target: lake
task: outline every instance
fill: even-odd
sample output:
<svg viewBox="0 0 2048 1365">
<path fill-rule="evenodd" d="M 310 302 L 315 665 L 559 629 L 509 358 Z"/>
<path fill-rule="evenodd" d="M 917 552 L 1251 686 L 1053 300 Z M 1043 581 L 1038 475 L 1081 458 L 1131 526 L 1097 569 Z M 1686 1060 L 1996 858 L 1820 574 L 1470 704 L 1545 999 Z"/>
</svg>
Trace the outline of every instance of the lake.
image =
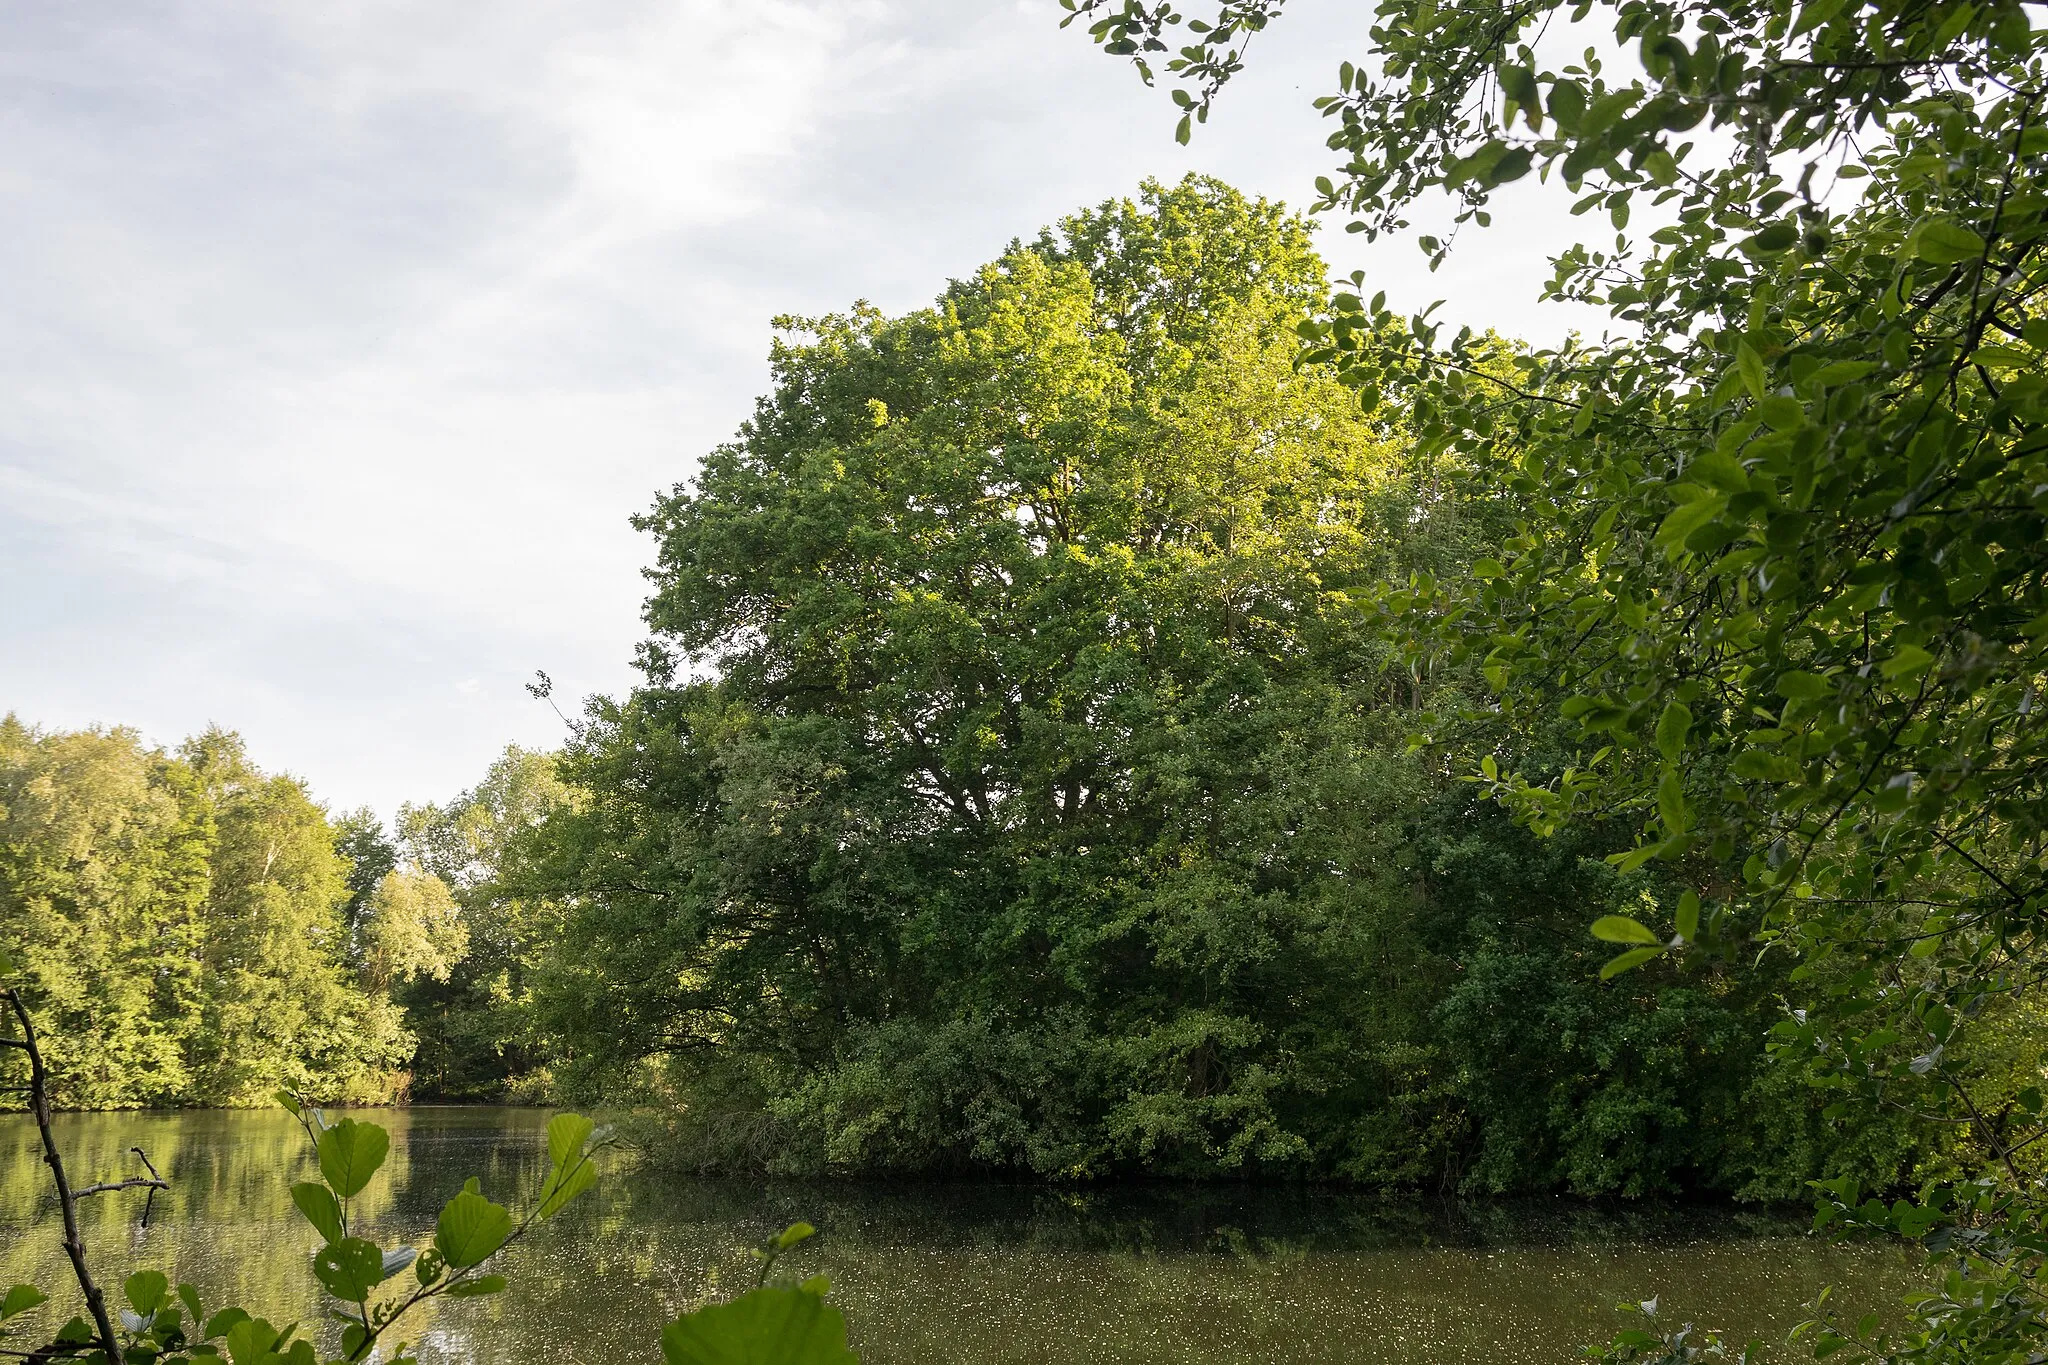
<svg viewBox="0 0 2048 1365">
<path fill-rule="evenodd" d="M 1781 1338 L 1822 1284 L 1837 1283 L 1847 1304 L 1880 1306 L 1919 1275 L 1900 1249 L 1836 1247 L 1803 1235 L 1798 1218 L 1726 1209 L 1385 1200 L 1318 1189 L 1166 1186 L 1072 1189 L 994 1185 L 741 1183 L 681 1180 L 625 1170 L 505 1257 L 506 1295 L 432 1305 L 419 1323 L 426 1362 L 569 1361 L 589 1365 L 658 1360 L 658 1325 L 680 1309 L 752 1282 L 746 1248 L 801 1217 L 824 1233 L 788 1262 L 799 1273 L 827 1272 L 867 1365 L 1125 1362 L 1565 1362 L 1618 1326 L 1617 1302 L 1661 1295 L 1668 1314 L 1752 1337 Z M 277 1322 L 312 1316 L 317 1291 L 306 1257 L 317 1239 L 288 1206 L 287 1186 L 313 1170 L 297 1127 L 281 1112 L 63 1115 L 58 1130 L 76 1183 L 137 1173 L 125 1149 L 141 1144 L 174 1184 L 142 1229 L 140 1194 L 88 1200 L 88 1247 L 112 1286 L 132 1268 L 154 1267 L 199 1286 L 209 1309 L 234 1301 Z M 544 1172 L 543 1110 L 429 1107 L 355 1114 L 392 1130 L 391 1158 L 358 1205 L 379 1240 L 423 1243 L 441 1203 L 474 1173 L 488 1194 L 518 1211 Z M 0 1284 L 32 1278 L 48 1291 L 70 1290 L 32 1125 L 0 1117 Z"/>
</svg>

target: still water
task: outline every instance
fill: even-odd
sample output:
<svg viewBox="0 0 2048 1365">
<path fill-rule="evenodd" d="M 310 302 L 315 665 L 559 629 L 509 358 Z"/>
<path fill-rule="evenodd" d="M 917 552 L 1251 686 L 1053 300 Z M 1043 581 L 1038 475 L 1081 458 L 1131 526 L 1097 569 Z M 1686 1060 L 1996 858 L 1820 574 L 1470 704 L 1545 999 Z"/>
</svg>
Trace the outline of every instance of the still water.
<svg viewBox="0 0 2048 1365">
<path fill-rule="evenodd" d="M 430 1304 L 418 1326 L 427 1362 L 654 1362 L 659 1324 L 679 1310 L 751 1282 L 746 1248 L 800 1217 L 825 1233 L 790 1261 L 799 1273 L 828 1272 L 867 1365 L 1125 1362 L 1567 1362 L 1615 1328 L 1617 1302 L 1660 1294 L 1670 1313 L 1746 1336 L 1781 1337 L 1822 1284 L 1838 1284 L 1847 1302 L 1877 1305 L 1917 1277 L 1900 1251 L 1832 1247 L 1804 1236 L 1795 1220 L 1723 1210 L 1595 1209 L 1575 1204 L 1394 1203 L 1324 1191 L 1161 1187 L 1099 1191 L 915 1184 L 840 1186 L 681 1181 L 625 1170 L 505 1257 L 512 1288 L 498 1298 Z M 287 1186 L 314 1170 L 295 1125 L 281 1112 L 63 1116 L 59 1131 L 75 1181 L 134 1173 L 125 1149 L 141 1144 L 174 1185 L 141 1229 L 139 1194 L 88 1200 L 87 1242 L 107 1281 L 148 1266 L 198 1285 L 209 1309 L 232 1301 L 279 1322 L 306 1316 L 318 1293 L 307 1262 L 315 1238 L 288 1205 Z M 545 1171 L 542 1110 L 421 1108 L 365 1114 L 392 1130 L 392 1156 L 357 1208 L 384 1244 L 424 1242 L 439 1206 L 470 1175 L 516 1211 Z M 0 1118 L 0 1284 L 32 1279 L 51 1291 L 68 1288 L 32 1127 L 19 1117 Z"/>
</svg>

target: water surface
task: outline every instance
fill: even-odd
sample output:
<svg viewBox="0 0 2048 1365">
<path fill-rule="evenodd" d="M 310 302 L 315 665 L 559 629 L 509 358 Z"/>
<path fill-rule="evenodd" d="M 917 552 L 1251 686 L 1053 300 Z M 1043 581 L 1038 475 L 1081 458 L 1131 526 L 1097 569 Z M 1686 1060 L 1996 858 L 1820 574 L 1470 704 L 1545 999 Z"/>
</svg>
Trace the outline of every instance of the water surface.
<svg viewBox="0 0 2048 1365">
<path fill-rule="evenodd" d="M 1157 1186 L 1081 1191 L 986 1185 L 811 1185 L 681 1181 L 630 1170 L 606 1176 L 596 1191 L 503 1258 L 512 1289 L 498 1298 L 429 1304 L 416 1330 L 426 1362 L 655 1362 L 659 1323 L 684 1308 L 752 1282 L 746 1248 L 800 1217 L 826 1234 L 790 1262 L 799 1272 L 827 1271 L 867 1365 L 1041 1365 L 1191 1362 L 1567 1362 L 1618 1326 L 1616 1303 L 1660 1294 L 1668 1315 L 1763 1339 L 1782 1337 L 1820 1286 L 1837 1283 L 1847 1303 L 1881 1305 L 1918 1276 L 1897 1249 L 1836 1247 L 1805 1236 L 1797 1219 L 1728 1209 L 1595 1207 L 1574 1203 L 1393 1202 L 1321 1190 Z M 318 1292 L 306 1258 L 317 1239 L 289 1207 L 287 1186 L 314 1173 L 297 1127 L 281 1112 L 62 1116 L 58 1129 L 77 1182 L 134 1173 L 126 1148 L 141 1144 L 174 1184 L 141 1229 L 139 1194 L 88 1201 L 87 1241 L 108 1282 L 147 1266 L 196 1283 L 211 1308 L 233 1301 L 277 1322 L 312 1316 Z M 392 1130 L 392 1156 L 358 1206 L 371 1234 L 386 1244 L 425 1242 L 440 1204 L 474 1173 L 487 1194 L 519 1210 L 544 1173 L 543 1110 L 419 1108 L 363 1114 Z M 51 1292 L 69 1288 L 32 1126 L 0 1117 L 0 1284 L 32 1279 Z"/>
</svg>

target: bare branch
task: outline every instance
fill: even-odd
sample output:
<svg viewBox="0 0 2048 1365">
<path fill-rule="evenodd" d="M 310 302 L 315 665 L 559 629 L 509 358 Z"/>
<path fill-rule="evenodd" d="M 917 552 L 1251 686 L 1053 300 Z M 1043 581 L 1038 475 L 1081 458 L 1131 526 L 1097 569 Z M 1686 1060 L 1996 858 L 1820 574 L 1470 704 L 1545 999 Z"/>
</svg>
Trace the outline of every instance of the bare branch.
<svg viewBox="0 0 2048 1365">
<path fill-rule="evenodd" d="M 33 1021 L 17 989 L 0 990 L 0 998 L 9 1006 L 19 1026 L 22 1036 L 11 1043 L 28 1056 L 30 1067 L 30 1107 L 37 1125 L 45 1159 L 57 1190 L 64 1231 L 63 1246 L 100 1339 L 100 1346 L 111 1365 L 126 1365 L 125 1355 L 107 1310 L 104 1295 L 91 1274 L 78 1221 L 77 1196 L 70 1186 L 60 1151 L 52 1133 L 47 1070 L 38 1045 Z"/>
</svg>

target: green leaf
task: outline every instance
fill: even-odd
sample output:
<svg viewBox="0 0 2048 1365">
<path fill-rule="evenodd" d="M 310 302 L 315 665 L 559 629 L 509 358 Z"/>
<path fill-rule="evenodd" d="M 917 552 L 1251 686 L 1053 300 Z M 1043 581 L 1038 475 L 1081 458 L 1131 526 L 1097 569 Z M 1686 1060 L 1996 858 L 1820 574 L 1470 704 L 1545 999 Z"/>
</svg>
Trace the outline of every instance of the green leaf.
<svg viewBox="0 0 2048 1365">
<path fill-rule="evenodd" d="M 553 1166 L 559 1169 L 567 1167 L 571 1160 L 583 1154 L 585 1145 L 594 1130 L 594 1122 L 587 1117 L 571 1112 L 564 1112 L 553 1115 L 547 1126 L 547 1137 L 550 1157 Z"/>
<path fill-rule="evenodd" d="M 807 1222 L 799 1221 L 788 1226 L 775 1238 L 774 1245 L 779 1250 L 786 1250 L 816 1235 L 817 1229 Z"/>
<path fill-rule="evenodd" d="M 1576 130 L 1585 112 L 1587 100 L 1584 88 L 1574 81 L 1559 79 L 1553 84 L 1547 102 L 1549 115 L 1568 131 Z"/>
<path fill-rule="evenodd" d="M 1525 108 L 1533 108 L 1541 97 L 1535 71 L 1530 68 L 1512 65 L 1503 65 L 1496 72 L 1503 94 Z"/>
<path fill-rule="evenodd" d="M 291 1186 L 290 1195 L 293 1203 L 322 1236 L 324 1241 L 330 1243 L 341 1240 L 346 1234 L 339 1207 L 332 1193 L 325 1185 L 312 1182 L 301 1182 Z"/>
<path fill-rule="evenodd" d="M 1780 395 L 1766 396 L 1758 402 L 1757 410 L 1766 425 L 1775 430 L 1781 431 L 1795 429 L 1806 422 L 1806 407 L 1796 399 Z"/>
<path fill-rule="evenodd" d="M 37 1287 L 24 1283 L 18 1283 L 9 1288 L 0 1299 L 0 1321 L 20 1315 L 46 1302 L 47 1298 Z"/>
<path fill-rule="evenodd" d="M 1447 164 L 1444 181 L 1447 188 L 1456 188 L 1474 180 L 1484 183 L 1497 165 L 1509 154 L 1510 148 L 1504 141 L 1496 140 L 1483 146 L 1470 156 L 1454 160 Z M 1432 252 L 1436 250 L 1433 239 L 1422 239 L 1425 250 Z"/>
<path fill-rule="evenodd" d="M 857 1365 L 858 1357 L 847 1348 L 844 1317 L 819 1295 L 800 1288 L 776 1286 L 757 1289 L 726 1303 L 709 1305 L 679 1318 L 662 1330 L 661 1342 L 664 1365 Z"/>
<path fill-rule="evenodd" d="M 536 1216 L 543 1219 L 551 1217 L 578 1195 L 591 1187 L 596 1182 L 597 1172 L 594 1162 L 585 1157 L 578 1159 L 578 1163 L 565 1177 L 560 1168 L 552 1171 L 542 1190 L 540 1201 L 536 1209 Z"/>
<path fill-rule="evenodd" d="M 382 1271 L 383 1255 L 376 1245 L 362 1238 L 346 1237 L 321 1248 L 313 1257 L 314 1276 L 335 1298 L 352 1303 L 361 1303 L 384 1277 Z"/>
<path fill-rule="evenodd" d="M 1833 387 L 1862 378 L 1872 372 L 1877 367 L 1873 361 L 1845 361 L 1831 362 L 1811 376 L 1809 382 L 1818 387 Z"/>
<path fill-rule="evenodd" d="M 1976 232 L 1948 220 L 1934 219 L 1921 223 L 1912 235 L 1912 245 L 1919 258 L 1937 265 L 1954 265 L 1978 259 L 1985 249 L 1985 240 Z"/>
<path fill-rule="evenodd" d="M 447 1296 L 459 1298 L 483 1296 L 501 1292 L 506 1288 L 507 1282 L 503 1276 L 492 1274 L 460 1282 L 446 1289 Z"/>
<path fill-rule="evenodd" d="M 512 1221 L 506 1209 L 465 1188 L 446 1204 L 438 1218 L 434 1245 L 450 1267 L 461 1269 L 479 1264 L 501 1247 L 512 1231 Z"/>
<path fill-rule="evenodd" d="M 1625 874 L 1636 870 L 1656 857 L 1662 850 L 1662 843 L 1644 845 L 1622 853 L 1609 855 L 1607 861 L 1615 866 L 1618 872 Z"/>
<path fill-rule="evenodd" d="M 1629 950 L 1611 959 L 1601 968 L 1600 979 L 1609 980 L 1663 954 L 1666 950 L 1662 945 L 1653 947 L 1642 947 Z"/>
<path fill-rule="evenodd" d="M 200 1324 L 203 1318 L 200 1301 L 196 1288 L 189 1283 L 180 1283 L 177 1287 L 177 1296 L 184 1306 L 194 1326 Z"/>
<path fill-rule="evenodd" d="M 1632 88 L 1613 91 L 1594 100 L 1577 131 L 1581 139 L 1592 139 L 1603 133 L 1642 97 L 1640 92 Z"/>
<path fill-rule="evenodd" d="M 1693 717 L 1689 709 L 1680 702 L 1672 701 L 1665 706 L 1656 725 L 1655 737 L 1658 750 L 1665 760 L 1675 762 L 1683 750 Z"/>
<path fill-rule="evenodd" d="M 1778 676 L 1775 685 L 1776 694 L 1791 700 L 1816 700 L 1831 694 L 1834 690 L 1833 685 L 1827 678 L 1809 672 L 1791 671 Z"/>
<path fill-rule="evenodd" d="M 1710 450 L 1698 454 L 1691 460 L 1686 469 L 1688 479 L 1703 483 L 1720 491 L 1729 493 L 1744 491 L 1749 487 L 1749 479 L 1740 461 L 1732 455 Z"/>
<path fill-rule="evenodd" d="M 389 1147 L 388 1133 L 378 1125 L 343 1118 L 320 1134 L 317 1145 L 321 1172 L 334 1194 L 343 1199 L 350 1198 L 364 1188 L 385 1160 Z"/>
<path fill-rule="evenodd" d="M 283 1334 L 264 1319 L 245 1317 L 227 1330 L 225 1344 L 229 1355 L 236 1365 L 262 1365 L 264 1357 L 273 1353 L 282 1342 Z"/>
<path fill-rule="evenodd" d="M 2039 358 L 2028 352 L 2009 345 L 1996 344 L 1981 346 L 1970 355 L 1970 364 L 1990 368 L 2017 369 L 2023 370 L 2032 368 L 2039 363 Z"/>
<path fill-rule="evenodd" d="M 170 1286 L 167 1276 L 157 1270 L 138 1271 L 129 1276 L 123 1286 L 124 1295 L 137 1314 L 147 1315 L 154 1313 L 169 1298 Z"/>
<path fill-rule="evenodd" d="M 1533 155 L 1531 149 L 1524 147 L 1515 147 L 1510 149 L 1483 174 L 1484 183 L 1490 188 L 1513 182 L 1525 176 L 1533 166 Z"/>
<path fill-rule="evenodd" d="M 1596 919 L 1590 928 L 1594 938 L 1607 942 L 1631 944 L 1656 944 L 1661 942 L 1657 934 L 1633 918 L 1617 915 L 1607 915 Z"/>
<path fill-rule="evenodd" d="M 1655 541 L 1661 547 L 1671 551 L 1681 547 L 1694 532 L 1710 523 L 1727 506 L 1725 496 L 1709 495 L 1679 505 L 1667 516 L 1656 534 Z"/>
<path fill-rule="evenodd" d="M 1908 644 L 1879 665 L 1880 673 L 1888 680 L 1894 680 L 1906 675 L 1924 673 L 1935 661 L 1935 656 L 1924 648 Z"/>
<path fill-rule="evenodd" d="M 230 1331 L 238 1324 L 249 1320 L 249 1314 L 240 1307 L 228 1307 L 217 1312 L 204 1323 L 203 1337 L 209 1340 L 217 1338 Z"/>
<path fill-rule="evenodd" d="M 1741 243 L 1741 249 L 1751 254 L 1776 254 L 1790 249 L 1798 240 L 1799 234 L 1797 224 L 1782 220 L 1767 227 Z"/>
<path fill-rule="evenodd" d="M 1666 829 L 1674 834 L 1683 833 L 1691 828 L 1692 818 L 1680 778 L 1675 771 L 1667 771 L 1659 782 L 1656 797 L 1659 819 Z"/>
<path fill-rule="evenodd" d="M 1738 340 L 1736 354 L 1736 365 L 1745 387 L 1752 398 L 1761 401 L 1766 395 L 1766 375 L 1764 363 L 1761 356 L 1746 339 Z"/>
<path fill-rule="evenodd" d="M 1697 940 L 1701 911 L 1699 896 L 1693 890 L 1687 890 L 1681 896 L 1676 915 L 1676 925 L 1678 936 L 1690 943 Z"/>
</svg>

